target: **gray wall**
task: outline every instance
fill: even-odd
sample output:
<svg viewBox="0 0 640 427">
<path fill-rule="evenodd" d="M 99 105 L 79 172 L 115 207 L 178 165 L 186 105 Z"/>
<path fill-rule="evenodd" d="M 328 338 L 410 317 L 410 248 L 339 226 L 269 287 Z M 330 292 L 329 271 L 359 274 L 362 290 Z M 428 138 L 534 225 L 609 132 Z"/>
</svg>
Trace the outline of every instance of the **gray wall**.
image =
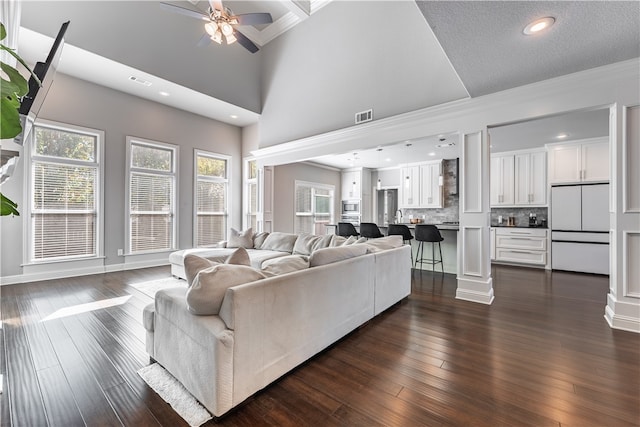
<svg viewBox="0 0 640 427">
<path fill-rule="evenodd" d="M 179 184 L 178 192 L 179 214 L 178 240 L 180 248 L 192 247 L 193 199 L 193 150 L 197 148 L 232 156 L 231 170 L 233 181 L 231 191 L 232 197 L 231 226 L 239 229 L 241 225 L 241 129 L 236 127 L 132 96 L 58 73 L 40 113 L 39 117 L 60 122 L 102 130 L 105 132 L 105 191 L 104 204 L 106 265 L 123 263 L 123 258 L 116 255 L 119 248 L 124 248 L 125 238 L 125 219 L 126 135 L 180 145 Z M 22 274 L 22 228 L 26 226 L 22 217 L 2 217 L 2 227 L 0 276 L 6 276 Z M 23 161 L 10 180 L 4 184 L 2 190 L 22 206 L 26 204 L 22 199 Z"/>
<path fill-rule="evenodd" d="M 262 80 L 263 106 L 260 126 L 262 147 L 352 126 L 356 112 L 374 108 L 374 120 L 466 97 L 466 91 L 457 78 L 444 54 L 428 57 L 416 53 L 427 51 L 441 51 L 428 36 L 431 31 L 414 1 L 370 2 L 336 1 L 323 8 L 307 20 L 272 41 L 263 48 Z"/>
<path fill-rule="evenodd" d="M 299 180 L 330 185 L 334 185 L 336 194 L 334 215 L 337 221 L 339 213 L 339 195 L 341 183 L 341 176 L 339 171 L 335 171 L 303 163 L 295 163 L 274 167 L 274 231 L 287 232 L 292 233 L 294 226 L 294 213 L 295 181 Z"/>
</svg>

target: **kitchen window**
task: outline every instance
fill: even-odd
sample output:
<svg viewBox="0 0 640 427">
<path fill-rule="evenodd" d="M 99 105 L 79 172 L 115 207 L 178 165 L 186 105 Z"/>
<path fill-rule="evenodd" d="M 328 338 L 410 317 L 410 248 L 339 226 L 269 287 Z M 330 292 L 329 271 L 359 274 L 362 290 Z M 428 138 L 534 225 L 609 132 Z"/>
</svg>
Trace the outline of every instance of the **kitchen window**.
<svg viewBox="0 0 640 427">
<path fill-rule="evenodd" d="M 300 181 L 296 181 L 295 186 L 295 214 L 294 233 L 308 233 L 318 235 L 322 235 L 326 233 L 326 225 L 334 222 L 333 214 L 334 210 L 334 199 L 335 187 L 330 185 Z"/>
<path fill-rule="evenodd" d="M 176 230 L 177 226 L 176 209 L 177 168 L 178 146 L 170 144 L 127 137 L 127 154 L 128 176 L 126 188 L 126 195 L 128 216 L 126 225 L 127 231 L 127 249 L 129 254 L 136 254 L 174 250 L 176 246 Z"/>
</svg>

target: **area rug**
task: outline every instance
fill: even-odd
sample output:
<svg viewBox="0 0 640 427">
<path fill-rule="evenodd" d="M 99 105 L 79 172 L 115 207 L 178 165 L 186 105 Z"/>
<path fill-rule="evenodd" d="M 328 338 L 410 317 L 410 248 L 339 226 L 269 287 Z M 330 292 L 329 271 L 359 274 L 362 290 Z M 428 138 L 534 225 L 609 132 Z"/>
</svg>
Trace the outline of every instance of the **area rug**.
<svg viewBox="0 0 640 427">
<path fill-rule="evenodd" d="M 165 401 L 191 426 L 198 427 L 212 418 L 211 414 L 185 389 L 183 385 L 162 367 L 155 363 L 141 369 L 137 372 L 144 381 Z"/>
<path fill-rule="evenodd" d="M 174 287 L 187 287 L 186 281 L 178 279 L 174 277 L 170 277 L 144 282 L 128 284 L 141 292 L 153 298 L 155 297 L 156 292 L 162 289 Z"/>
</svg>

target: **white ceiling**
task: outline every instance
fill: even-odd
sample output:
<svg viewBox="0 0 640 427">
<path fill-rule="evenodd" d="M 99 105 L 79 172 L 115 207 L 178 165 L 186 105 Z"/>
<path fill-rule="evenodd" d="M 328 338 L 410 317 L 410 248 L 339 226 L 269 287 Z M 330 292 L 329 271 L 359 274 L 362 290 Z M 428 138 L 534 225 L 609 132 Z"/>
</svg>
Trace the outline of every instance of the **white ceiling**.
<svg viewBox="0 0 640 427">
<path fill-rule="evenodd" d="M 29 61 L 43 60 L 50 44 L 42 41 L 42 34 L 53 38 L 63 21 L 71 20 L 59 71 L 125 92 L 239 126 L 258 122 L 263 95 L 260 86 L 261 51 L 252 55 L 239 46 L 219 46 L 214 43 L 204 49 L 195 46 L 203 32 L 202 23 L 195 19 L 161 10 L 157 1 L 49 1 L 23 1 L 19 53 Z M 469 94 L 474 97 L 640 56 L 640 3 L 633 1 L 521 1 L 517 2 L 491 1 L 418 1 L 417 10 L 432 29 L 436 47 L 444 51 Z M 544 123 L 521 124 L 491 129 L 492 150 L 502 150 L 503 139 L 510 150 L 553 142 L 552 135 L 561 131 L 571 133 L 571 138 L 599 136 L 605 126 L 602 116 L 596 117 L 587 113 L 549 119 Z M 321 8 L 332 10 L 331 0 L 229 1 L 224 2 L 235 13 L 270 12 L 274 19 L 274 24 L 257 27 L 243 27 L 242 31 L 259 46 L 263 46 L 295 26 L 314 18 L 313 14 Z M 556 16 L 556 24 L 546 33 L 534 36 L 524 36 L 521 31 L 528 22 L 543 16 Z M 435 151 L 437 157 L 450 158 L 459 156 L 455 147 L 445 152 L 432 147 L 438 142 L 438 134 L 412 142 L 412 150 Z M 407 152 L 404 141 L 391 141 L 382 150 L 389 157 L 400 157 L 391 146 L 398 145 L 401 152 Z M 340 167 L 348 167 L 352 153 L 345 153 L 337 159 L 318 159 Z M 171 1 L 183 7 L 206 10 L 206 1 Z M 375 150 L 359 153 L 359 159 L 372 158 L 369 167 L 378 167 L 378 154 Z M 152 86 L 144 87 L 129 81 L 130 74 L 152 82 Z M 412 55 L 434 56 L 436 52 L 406 52 Z M 171 96 L 160 96 L 158 91 L 167 91 Z M 353 16 L 353 26 L 358 26 L 358 18 Z"/>
</svg>

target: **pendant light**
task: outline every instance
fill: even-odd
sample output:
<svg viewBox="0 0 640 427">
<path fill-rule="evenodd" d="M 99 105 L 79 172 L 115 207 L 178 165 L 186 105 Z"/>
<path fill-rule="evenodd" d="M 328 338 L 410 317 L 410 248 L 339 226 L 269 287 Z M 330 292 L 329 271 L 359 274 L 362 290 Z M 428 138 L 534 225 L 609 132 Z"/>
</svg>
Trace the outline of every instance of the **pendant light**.
<svg viewBox="0 0 640 427">
<path fill-rule="evenodd" d="M 380 152 L 384 149 L 380 148 L 377 148 L 378 156 L 378 173 L 377 186 L 377 190 L 379 190 L 383 187 L 382 186 L 381 180 L 379 176 L 380 172 Z"/>
</svg>

